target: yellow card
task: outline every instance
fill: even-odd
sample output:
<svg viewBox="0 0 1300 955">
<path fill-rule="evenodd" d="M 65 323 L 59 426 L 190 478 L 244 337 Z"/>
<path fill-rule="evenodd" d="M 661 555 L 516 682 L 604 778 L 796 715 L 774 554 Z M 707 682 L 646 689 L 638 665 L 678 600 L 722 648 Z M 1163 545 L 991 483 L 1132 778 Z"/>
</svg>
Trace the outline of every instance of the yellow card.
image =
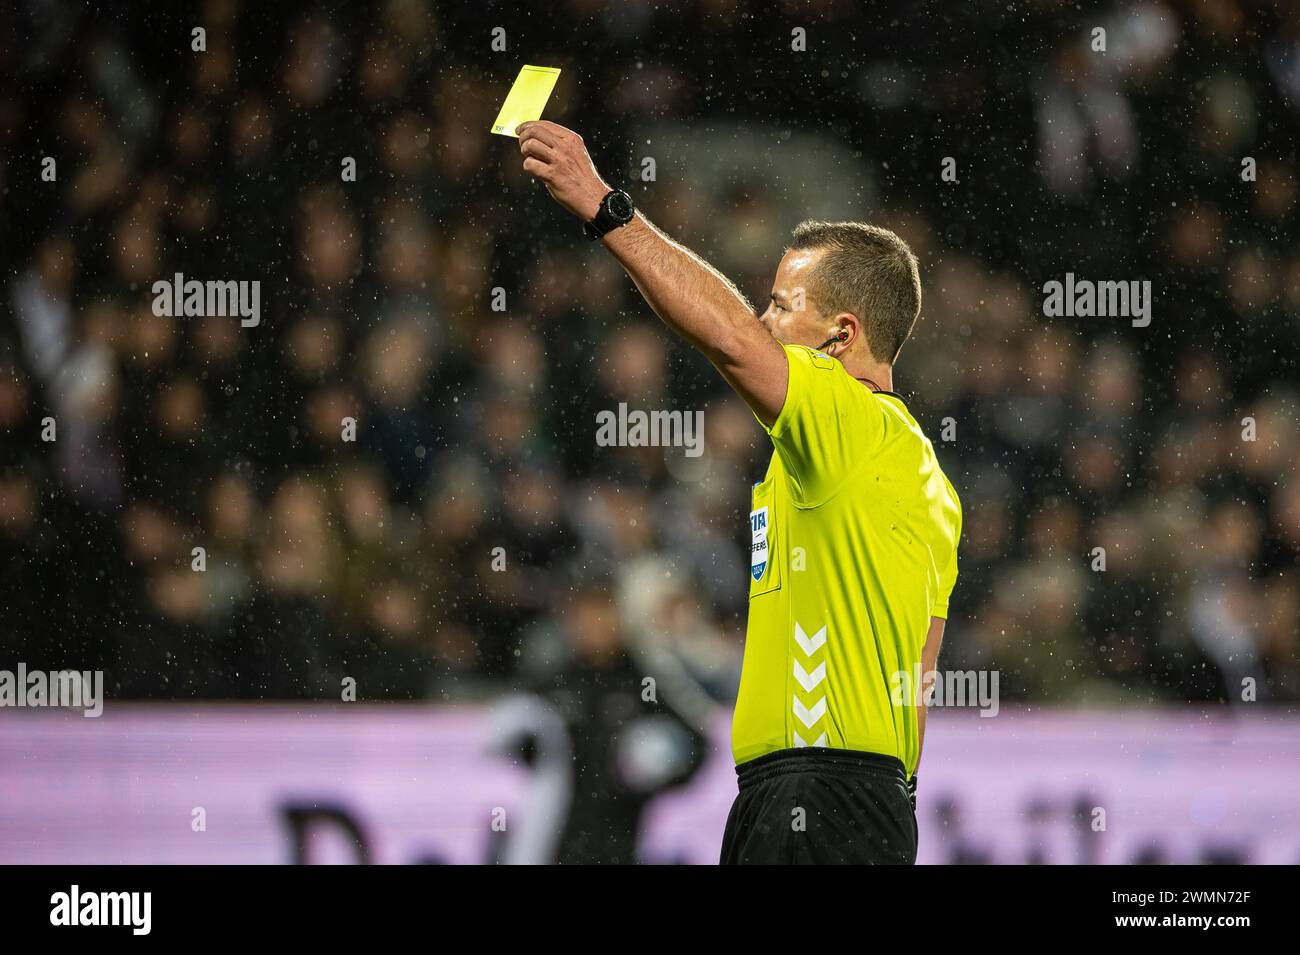
<svg viewBox="0 0 1300 955">
<path fill-rule="evenodd" d="M 516 129 L 520 124 L 540 119 L 545 106 L 561 72 L 559 68 L 552 68 L 523 65 L 491 129 L 491 133 L 517 138 Z"/>
</svg>

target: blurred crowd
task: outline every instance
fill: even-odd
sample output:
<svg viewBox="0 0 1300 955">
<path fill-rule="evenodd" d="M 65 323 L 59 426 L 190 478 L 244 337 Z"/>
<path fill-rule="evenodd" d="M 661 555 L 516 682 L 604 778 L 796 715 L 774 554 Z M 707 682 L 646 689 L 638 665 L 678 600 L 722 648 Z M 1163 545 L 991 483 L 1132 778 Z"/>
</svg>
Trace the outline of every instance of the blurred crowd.
<svg viewBox="0 0 1300 955">
<path fill-rule="evenodd" d="M 507 51 L 492 51 L 494 13 L 399 0 L 329 9 L 212 0 L 158 11 L 97 13 L 27 2 L 4 15 L 0 68 L 0 191 L 5 198 L 0 308 L 0 666 L 104 668 L 112 696 L 158 698 L 338 698 L 350 677 L 358 699 L 476 699 L 513 687 L 550 688 L 602 666 L 663 675 L 680 716 L 696 727 L 737 688 L 745 624 L 748 491 L 771 451 L 752 416 L 703 361 L 661 327 L 619 268 L 521 172 L 515 141 L 486 132 L 514 73 L 525 61 L 564 68 L 546 116 L 583 133 L 606 180 L 627 186 L 653 221 L 723 269 L 754 302 L 763 303 L 789 229 L 806 214 L 870 219 L 908 238 L 922 263 L 923 316 L 894 376 L 964 502 L 964 530 L 943 666 L 1000 669 L 1002 697 L 1063 703 L 1161 703 L 1300 699 L 1300 450 L 1300 247 L 1296 246 L 1300 25 L 1295 4 L 1150 2 L 1088 12 L 1049 1 L 965 21 L 888 4 L 868 18 L 849 3 L 558 3 L 551 25 L 504 20 Z M 1153 282 L 1153 323 L 1043 317 L 1042 284 L 1065 276 Z M 153 282 L 184 277 L 261 282 L 262 322 L 153 314 Z M 704 411 L 705 450 L 597 447 L 596 413 L 628 409 Z M 790 51 L 791 29 L 803 23 L 811 53 Z M 957 182 L 939 180 L 944 156 L 956 157 Z M 1106 52 L 1091 49 L 1093 26 L 1107 29 Z"/>
</svg>

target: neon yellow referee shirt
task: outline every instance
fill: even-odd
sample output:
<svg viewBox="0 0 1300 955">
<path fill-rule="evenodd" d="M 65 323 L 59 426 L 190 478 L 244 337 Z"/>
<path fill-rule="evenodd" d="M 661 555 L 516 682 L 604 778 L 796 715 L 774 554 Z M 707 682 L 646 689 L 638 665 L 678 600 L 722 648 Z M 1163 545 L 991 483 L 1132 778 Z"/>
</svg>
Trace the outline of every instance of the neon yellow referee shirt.
<svg viewBox="0 0 1300 955">
<path fill-rule="evenodd" d="M 789 382 L 784 407 L 768 431 L 775 449 L 764 480 L 752 488 L 751 569 L 748 624 L 741 681 L 732 728 L 733 755 L 737 765 L 774 751 L 811 745 L 897 756 L 911 777 L 918 758 L 917 708 L 894 704 L 898 685 L 910 686 L 918 673 L 931 616 L 945 617 L 957 573 L 956 551 L 961 527 L 960 501 L 937 461 L 933 447 L 898 396 L 869 390 L 829 356 L 805 346 L 784 345 L 789 364 Z"/>
</svg>

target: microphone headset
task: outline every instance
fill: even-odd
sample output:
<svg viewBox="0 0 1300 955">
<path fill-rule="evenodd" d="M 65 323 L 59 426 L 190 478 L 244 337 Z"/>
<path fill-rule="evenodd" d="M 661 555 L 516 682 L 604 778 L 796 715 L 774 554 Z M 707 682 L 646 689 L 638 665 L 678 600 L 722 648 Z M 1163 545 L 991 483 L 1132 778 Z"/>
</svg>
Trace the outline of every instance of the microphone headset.
<svg viewBox="0 0 1300 955">
<path fill-rule="evenodd" d="M 846 341 L 849 336 L 848 330 L 841 330 L 840 332 L 830 338 L 819 346 L 817 350 L 823 350 L 832 343 L 839 341 Z"/>
</svg>

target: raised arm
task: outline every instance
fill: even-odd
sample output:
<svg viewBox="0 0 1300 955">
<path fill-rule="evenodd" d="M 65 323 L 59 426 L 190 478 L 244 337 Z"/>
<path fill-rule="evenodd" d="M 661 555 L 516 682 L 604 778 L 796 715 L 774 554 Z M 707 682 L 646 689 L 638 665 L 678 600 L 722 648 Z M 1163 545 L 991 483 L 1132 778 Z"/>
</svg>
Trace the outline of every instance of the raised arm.
<svg viewBox="0 0 1300 955">
<path fill-rule="evenodd" d="M 785 400 L 788 377 L 786 352 L 761 323 L 737 288 L 704 260 L 663 233 L 638 211 L 630 223 L 607 233 L 601 241 L 625 269 L 648 304 L 666 325 L 702 352 L 765 424 L 773 424 Z M 541 181 L 559 204 L 583 221 L 592 220 L 609 188 L 597 172 L 579 135 L 554 123 L 539 121 L 520 125 L 518 131 L 524 170 Z"/>
</svg>

